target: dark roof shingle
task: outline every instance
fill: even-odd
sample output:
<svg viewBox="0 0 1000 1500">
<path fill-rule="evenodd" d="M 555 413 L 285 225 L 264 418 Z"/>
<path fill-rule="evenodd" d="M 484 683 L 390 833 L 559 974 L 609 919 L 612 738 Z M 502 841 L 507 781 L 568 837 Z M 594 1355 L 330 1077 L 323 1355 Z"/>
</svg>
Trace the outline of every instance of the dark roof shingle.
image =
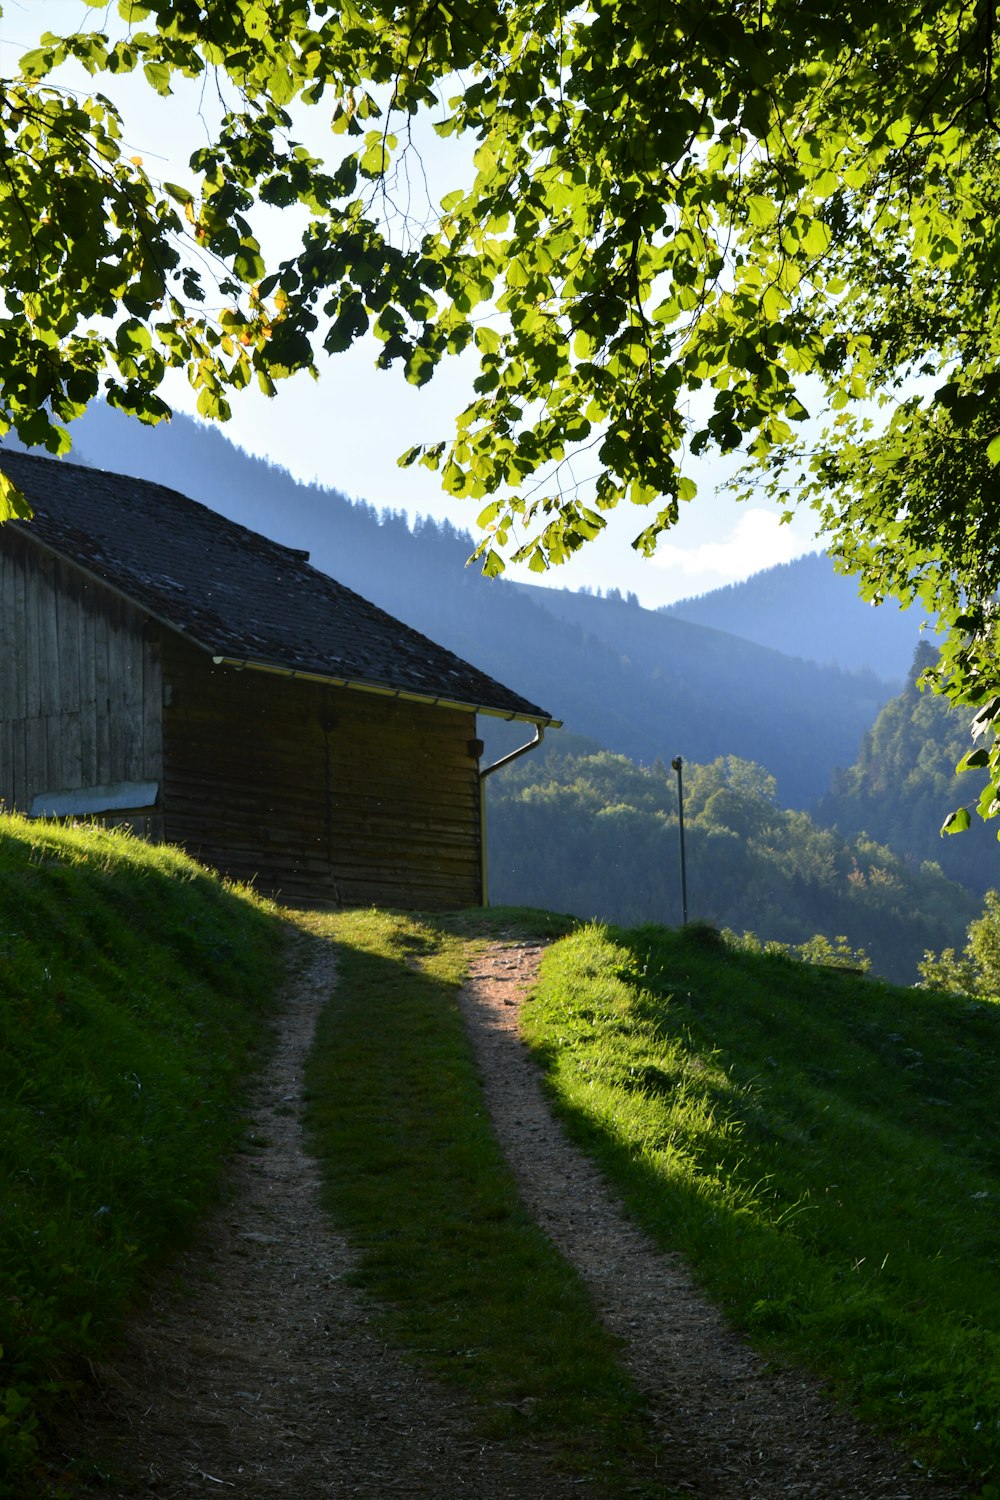
<svg viewBox="0 0 1000 1500">
<path fill-rule="evenodd" d="M 215 656 L 465 705 L 489 713 L 549 723 L 552 716 L 310 565 L 305 555 L 224 518 L 203 505 L 155 483 L 58 461 L 3 450 L 0 466 L 26 495 L 35 513 L 30 521 L 8 523 L 90 572 L 165 624 L 189 637 Z"/>
</svg>

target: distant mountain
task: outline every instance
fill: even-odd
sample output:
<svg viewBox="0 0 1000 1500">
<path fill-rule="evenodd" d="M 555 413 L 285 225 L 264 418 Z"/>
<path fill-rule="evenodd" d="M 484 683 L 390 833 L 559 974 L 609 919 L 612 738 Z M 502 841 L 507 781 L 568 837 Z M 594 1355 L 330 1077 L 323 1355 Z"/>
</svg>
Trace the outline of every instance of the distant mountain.
<svg viewBox="0 0 1000 1500">
<path fill-rule="evenodd" d="M 825 553 L 804 556 L 757 573 L 744 581 L 664 607 L 663 613 L 678 619 L 738 634 L 759 644 L 822 663 L 832 663 L 848 670 L 868 669 L 899 687 L 905 678 L 920 637 L 921 616 L 917 610 L 904 611 L 891 600 L 876 608 L 860 599 L 855 580 L 835 572 Z"/>
<path fill-rule="evenodd" d="M 645 762 L 679 753 L 700 762 L 719 754 L 708 747 L 737 742 L 744 748 L 734 753 L 767 767 L 777 778 L 784 806 L 808 806 L 820 762 L 837 766 L 843 747 L 857 745 L 858 726 L 886 700 L 892 689 L 871 672 L 851 673 L 762 647 L 741 636 L 693 624 L 625 601 L 613 591 L 606 597 L 515 584 L 510 587 L 561 625 L 579 633 L 590 661 L 592 683 L 609 649 L 620 679 L 636 714 L 657 725 L 656 741 L 623 752 Z M 601 678 L 610 702 L 618 702 L 619 687 Z M 602 738 L 574 717 L 571 727 Z"/>
<path fill-rule="evenodd" d="M 309 549 L 313 563 L 558 716 L 571 729 L 646 764 L 678 753 L 703 764 L 728 753 L 763 764 L 777 778 L 779 799 L 787 806 L 807 807 L 827 790 L 834 767 L 853 763 L 863 735 L 892 691 L 871 672 L 854 673 L 817 665 L 741 637 L 621 600 L 486 580 L 464 565 L 474 543 L 451 525 L 424 520 L 411 529 L 404 517 L 292 479 L 286 472 L 235 449 L 219 430 L 176 416 L 171 424 L 148 429 L 98 405 L 74 426 L 74 459 L 168 484 L 285 544 Z M 490 754 L 524 739 L 524 727 L 484 722 Z M 809 624 L 803 601 L 784 646 L 797 652 Z"/>
</svg>

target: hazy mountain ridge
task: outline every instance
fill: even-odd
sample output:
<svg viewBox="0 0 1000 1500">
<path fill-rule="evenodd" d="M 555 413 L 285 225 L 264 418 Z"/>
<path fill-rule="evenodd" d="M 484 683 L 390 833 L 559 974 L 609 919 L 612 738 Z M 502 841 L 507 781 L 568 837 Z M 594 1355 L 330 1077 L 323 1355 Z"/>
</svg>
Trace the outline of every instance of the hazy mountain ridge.
<svg viewBox="0 0 1000 1500">
<path fill-rule="evenodd" d="M 663 608 L 662 612 L 676 618 L 735 633 L 753 641 L 821 663 L 835 663 L 848 668 L 871 670 L 881 678 L 902 685 L 921 637 L 922 615 L 915 609 L 906 612 L 890 599 L 876 609 L 859 598 L 856 580 L 836 572 L 825 553 L 813 553 L 773 567 L 702 596 L 680 601 Z"/>
<path fill-rule="evenodd" d="M 163 482 L 286 544 L 309 549 L 314 564 L 547 709 L 572 729 L 645 763 L 679 753 L 702 763 L 732 753 L 765 765 L 776 777 L 783 804 L 807 806 L 826 791 L 834 768 L 854 763 L 859 743 L 893 689 L 873 675 L 814 665 L 748 639 L 616 599 L 486 580 L 464 564 L 473 546 L 471 538 L 447 523 L 419 522 L 411 529 L 404 517 L 291 478 L 286 472 L 235 449 L 220 431 L 178 416 L 168 425 L 146 429 L 105 407 L 92 407 L 74 429 L 74 459 Z M 524 728 L 484 721 L 491 751 L 524 736 Z M 798 648 L 802 631 L 789 632 Z M 833 625 L 831 636 L 848 634 Z"/>
</svg>

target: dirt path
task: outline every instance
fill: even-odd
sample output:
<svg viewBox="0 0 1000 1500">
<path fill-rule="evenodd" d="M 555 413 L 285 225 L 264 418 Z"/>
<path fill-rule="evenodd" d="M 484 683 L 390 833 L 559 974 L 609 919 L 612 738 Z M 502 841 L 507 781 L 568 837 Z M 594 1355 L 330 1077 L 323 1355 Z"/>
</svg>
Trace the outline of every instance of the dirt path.
<svg viewBox="0 0 1000 1500">
<path fill-rule="evenodd" d="M 582 1488 L 553 1469 L 545 1452 L 481 1442 L 456 1398 L 424 1378 L 375 1335 L 359 1294 L 349 1285 L 352 1255 L 320 1211 L 317 1168 L 305 1151 L 298 1120 L 302 1068 L 317 1014 L 335 982 L 333 948 L 314 943 L 308 964 L 289 984 L 276 1056 L 254 1104 L 250 1145 L 234 1164 L 232 1196 L 179 1267 L 177 1276 L 132 1327 L 123 1358 L 98 1372 L 94 1392 L 61 1437 L 64 1454 L 91 1454 L 95 1479 L 80 1493 L 106 1500 L 200 1500 L 229 1494 L 241 1500 L 329 1500 L 396 1495 L 439 1500 L 465 1494 L 480 1500 L 564 1500 Z M 496 1127 L 529 1203 L 552 1237 L 588 1280 L 601 1313 L 624 1341 L 630 1368 L 648 1397 L 662 1439 L 664 1487 L 714 1499 L 863 1496 L 865 1500 L 958 1500 L 959 1490 L 933 1489 L 906 1477 L 907 1464 L 828 1409 L 812 1387 L 794 1376 L 777 1376 L 748 1353 L 697 1294 L 679 1261 L 657 1255 L 616 1208 L 594 1172 L 568 1145 L 545 1107 L 537 1079 L 515 1030 L 519 999 L 536 969 L 539 950 L 529 945 L 496 943 L 478 962 L 462 999 Z"/>
</svg>

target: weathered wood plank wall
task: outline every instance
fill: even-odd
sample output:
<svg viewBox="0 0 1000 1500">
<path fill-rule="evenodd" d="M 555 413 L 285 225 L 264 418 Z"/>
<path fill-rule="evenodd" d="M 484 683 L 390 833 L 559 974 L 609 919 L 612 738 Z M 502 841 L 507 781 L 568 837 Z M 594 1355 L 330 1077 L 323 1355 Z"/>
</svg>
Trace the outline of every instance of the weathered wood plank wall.
<svg viewBox="0 0 1000 1500">
<path fill-rule="evenodd" d="M 170 633 L 163 632 L 165 836 L 211 864 L 294 903 L 446 908 L 477 904 L 480 898 L 480 842 L 477 767 L 468 745 L 475 735 L 474 715 L 259 673 L 212 666 L 210 657 Z"/>
<path fill-rule="evenodd" d="M 36 795 L 130 782 L 162 780 L 161 728 L 162 692 L 157 632 L 149 630 L 141 612 L 73 567 L 6 527 L 0 536 L 0 621 L 2 625 L 4 662 L 0 678 L 0 797 L 8 808 L 28 812 Z M 130 821 L 144 834 L 161 835 L 158 813 L 126 819 L 119 812 L 107 821 Z"/>
</svg>

